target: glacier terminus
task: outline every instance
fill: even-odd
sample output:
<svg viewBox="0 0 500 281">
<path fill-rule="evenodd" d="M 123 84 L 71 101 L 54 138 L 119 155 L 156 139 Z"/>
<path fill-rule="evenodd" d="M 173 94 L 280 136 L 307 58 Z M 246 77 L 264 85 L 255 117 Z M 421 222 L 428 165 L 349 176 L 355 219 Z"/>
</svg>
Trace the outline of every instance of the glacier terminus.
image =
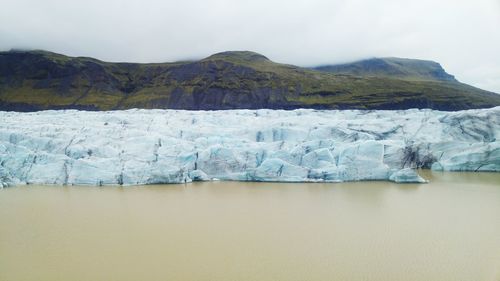
<svg viewBox="0 0 500 281">
<path fill-rule="evenodd" d="M 330 182 L 373 180 L 388 180 L 396 182 L 425 182 L 416 169 L 423 168 L 442 171 L 500 171 L 500 107 L 495 108 L 448 112 L 415 109 L 395 111 L 329 110 L 234 110 L 212 111 L 158 110 L 133 110 L 96 112 L 71 110 L 24 113 L 14 112 L 0 112 L 0 187 L 22 184 L 94 185 L 132 185 L 205 181 L 217 179 L 241 181 Z"/>
</svg>

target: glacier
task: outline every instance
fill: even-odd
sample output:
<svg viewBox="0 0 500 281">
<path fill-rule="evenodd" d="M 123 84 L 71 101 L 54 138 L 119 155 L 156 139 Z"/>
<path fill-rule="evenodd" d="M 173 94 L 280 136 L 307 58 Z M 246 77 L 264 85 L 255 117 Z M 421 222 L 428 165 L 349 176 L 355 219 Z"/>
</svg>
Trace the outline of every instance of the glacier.
<svg viewBox="0 0 500 281">
<path fill-rule="evenodd" d="M 495 108 L 449 112 L 420 109 L 394 111 L 332 110 L 236 110 L 214 111 L 154 110 L 135 109 L 131 110 L 98 112 L 70 110 L 25 113 L 13 112 L 0 112 L 0 187 L 27 184 L 93 185 L 133 185 L 206 181 L 217 179 L 238 181 L 329 182 L 372 180 L 388 180 L 396 182 L 425 182 L 416 169 L 425 168 L 442 171 L 500 171 L 500 107 Z"/>
</svg>

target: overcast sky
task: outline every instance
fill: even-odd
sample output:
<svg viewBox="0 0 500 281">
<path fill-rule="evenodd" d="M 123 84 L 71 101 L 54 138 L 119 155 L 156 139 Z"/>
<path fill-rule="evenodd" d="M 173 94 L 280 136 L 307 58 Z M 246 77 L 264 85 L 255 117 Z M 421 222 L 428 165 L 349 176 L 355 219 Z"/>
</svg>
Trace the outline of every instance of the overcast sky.
<svg viewBox="0 0 500 281">
<path fill-rule="evenodd" d="M 460 81 L 485 89 L 500 93 L 500 0 L 273 0 L 232 1 L 228 0 L 163 0 L 0 0 L 0 51 L 15 48 L 43 49 L 74 56 L 89 56 L 108 61 L 159 62 L 201 58 L 217 52 L 229 50 L 252 50 L 263 54 L 275 61 L 305 66 L 346 62 L 364 58 L 390 56 L 435 60 L 441 63 L 448 72 L 455 75 Z"/>
</svg>

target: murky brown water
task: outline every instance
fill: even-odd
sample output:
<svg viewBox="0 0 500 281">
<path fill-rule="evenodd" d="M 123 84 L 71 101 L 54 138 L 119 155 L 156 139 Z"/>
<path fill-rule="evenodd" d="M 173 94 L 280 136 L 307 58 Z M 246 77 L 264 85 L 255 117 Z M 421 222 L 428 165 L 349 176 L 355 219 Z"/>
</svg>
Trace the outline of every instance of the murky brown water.
<svg viewBox="0 0 500 281">
<path fill-rule="evenodd" d="M 384 182 L 371 182 L 332 184 L 282 184 L 223 182 L 137 187 L 17 187 L 0 190 L 0 280 L 135 280 L 345 280 L 500 281 L 500 173 L 435 173 L 426 172 L 425 176 L 433 182 L 425 185 L 400 185 Z"/>
</svg>

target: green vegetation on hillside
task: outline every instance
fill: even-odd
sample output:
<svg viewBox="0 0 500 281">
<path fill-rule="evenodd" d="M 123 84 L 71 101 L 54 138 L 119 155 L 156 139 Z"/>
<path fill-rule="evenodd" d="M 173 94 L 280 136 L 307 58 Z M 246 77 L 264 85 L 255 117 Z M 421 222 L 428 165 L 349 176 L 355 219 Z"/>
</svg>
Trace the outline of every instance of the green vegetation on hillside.
<svg viewBox="0 0 500 281">
<path fill-rule="evenodd" d="M 275 63 L 260 54 L 249 52 L 227 52 L 216 54 L 202 60 L 189 62 L 140 64 L 132 63 L 110 63 L 83 57 L 71 57 L 43 51 L 12 51 L 0 53 L 0 110 L 15 110 L 26 111 L 46 109 L 74 108 L 93 110 L 103 110 L 137 108 L 216 109 L 259 108 L 277 108 L 290 109 L 297 108 L 340 109 L 388 109 L 429 108 L 445 110 L 491 107 L 500 105 L 500 95 L 482 90 L 460 83 L 444 71 L 438 63 L 427 61 L 391 58 L 370 60 L 335 66 L 326 66 L 310 69 Z"/>
</svg>

